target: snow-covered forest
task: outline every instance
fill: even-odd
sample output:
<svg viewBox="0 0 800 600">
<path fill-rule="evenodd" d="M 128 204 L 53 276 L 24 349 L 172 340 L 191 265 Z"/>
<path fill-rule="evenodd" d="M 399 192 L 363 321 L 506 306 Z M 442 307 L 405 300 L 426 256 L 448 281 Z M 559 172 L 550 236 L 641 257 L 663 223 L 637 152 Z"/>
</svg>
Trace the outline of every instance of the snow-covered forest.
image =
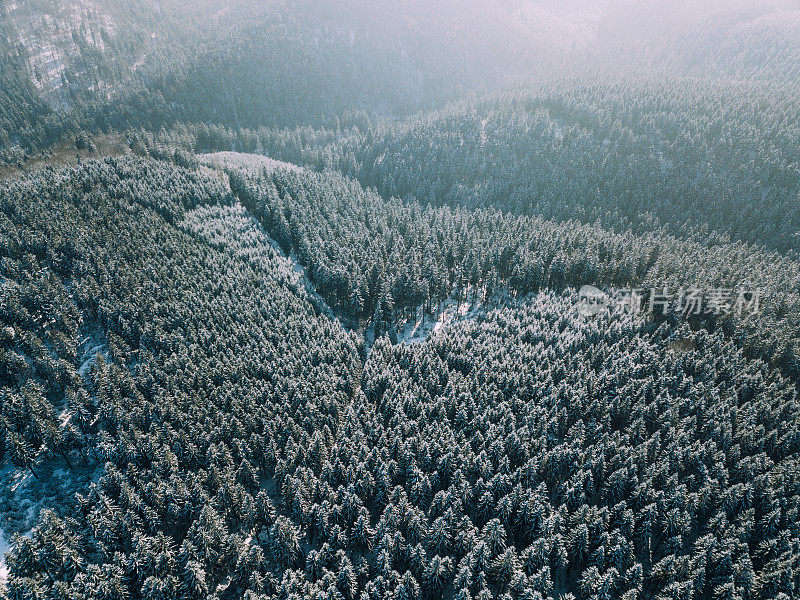
<svg viewBox="0 0 800 600">
<path fill-rule="evenodd" d="M 800 316 L 800 6 L 792 0 L 681 3 L 631 0 L 305 1 L 0 0 L 0 600 L 790 600 L 800 597 Z"/>
</svg>

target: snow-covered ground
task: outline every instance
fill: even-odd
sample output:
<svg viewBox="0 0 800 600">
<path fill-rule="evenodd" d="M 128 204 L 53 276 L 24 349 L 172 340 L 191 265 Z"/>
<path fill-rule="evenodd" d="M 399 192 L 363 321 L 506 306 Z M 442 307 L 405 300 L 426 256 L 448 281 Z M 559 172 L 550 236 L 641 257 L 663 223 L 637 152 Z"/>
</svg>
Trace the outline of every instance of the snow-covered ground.
<svg viewBox="0 0 800 600">
<path fill-rule="evenodd" d="M 419 314 L 415 321 L 407 321 L 399 324 L 396 331 L 398 343 L 410 344 L 421 343 L 443 331 L 455 325 L 471 322 L 500 307 L 508 306 L 511 299 L 507 288 L 496 289 L 487 299 L 486 288 L 479 288 L 475 294 L 473 288 L 468 286 L 466 290 L 462 290 L 460 294 L 453 292 L 449 298 L 439 306 L 435 315 L 426 315 L 424 322 Z M 374 342 L 374 337 L 370 337 L 368 341 Z"/>
<path fill-rule="evenodd" d="M 451 298 L 443 304 L 442 309 L 434 316 L 427 315 L 424 320 L 419 315 L 414 322 L 408 321 L 398 326 L 397 333 L 398 343 L 412 344 L 424 342 L 431 336 L 454 324 L 471 320 L 484 313 L 484 306 L 479 300 L 474 303 L 468 302 L 463 302 L 459 304 L 456 300 Z"/>
<path fill-rule="evenodd" d="M 0 591 L 4 586 L 8 576 L 8 568 L 5 558 L 6 554 L 13 548 L 12 539 L 17 532 L 24 538 L 32 535 L 43 509 L 51 508 L 64 515 L 70 509 L 76 492 L 85 493 L 88 487 L 98 482 L 104 471 L 104 466 L 100 464 L 88 465 L 78 462 L 73 470 L 69 470 L 58 461 L 40 461 L 36 468 L 39 479 L 35 478 L 29 470 L 18 469 L 8 462 L 0 470 L 0 505 L 3 509 L 0 513 Z"/>
<path fill-rule="evenodd" d="M 9 575 L 4 555 L 13 548 L 12 539 L 17 532 L 23 537 L 30 537 L 39 520 L 41 511 L 48 507 L 62 514 L 70 510 L 76 492 L 85 493 L 87 488 L 98 481 L 104 472 L 104 467 L 101 463 L 93 464 L 86 464 L 80 461 L 73 463 L 73 469 L 68 469 L 59 458 L 55 460 L 40 460 L 36 466 L 38 479 L 27 469 L 18 469 L 12 464 L 6 461 L 0 470 L 0 542 L 0 590 L 4 585 Z"/>
<path fill-rule="evenodd" d="M 86 348 L 82 356 L 82 363 L 78 370 L 79 374 L 84 377 L 87 375 L 92 365 L 96 360 L 97 356 L 102 354 L 107 357 L 107 346 L 103 343 L 99 343 Z"/>
<path fill-rule="evenodd" d="M 0 528 L 0 590 L 2 590 L 8 577 L 8 571 L 5 560 L 6 553 L 10 551 L 10 544 L 6 538 L 2 528 Z"/>
<path fill-rule="evenodd" d="M 226 151 L 214 153 L 197 155 L 197 158 L 201 164 L 226 168 L 237 168 L 249 174 L 258 174 L 264 169 L 270 170 L 279 169 L 283 169 L 298 172 L 305 171 L 302 167 L 294 164 L 277 160 L 264 156 L 253 154 Z"/>
<path fill-rule="evenodd" d="M 24 491 L 33 479 L 30 471 L 23 471 L 15 468 L 9 464 L 0 470 L 0 480 L 7 490 L 15 499 L 24 497 Z M 6 554 L 11 551 L 12 547 L 11 541 L 12 533 L 0 526 L 0 591 L 4 587 L 8 577 L 8 569 L 5 558 Z M 25 524 L 32 522 L 36 515 L 37 506 L 28 501 L 21 502 L 19 507 L 24 508 Z M 22 536 L 29 536 L 31 532 L 27 530 Z"/>
<path fill-rule="evenodd" d="M 0 590 L 1 592 L 4 588 L 8 579 L 9 571 L 5 558 L 7 554 L 13 549 L 13 546 L 3 530 L 4 529 L 0 528 Z M 23 538 L 32 536 L 32 530 L 21 534 Z"/>
</svg>

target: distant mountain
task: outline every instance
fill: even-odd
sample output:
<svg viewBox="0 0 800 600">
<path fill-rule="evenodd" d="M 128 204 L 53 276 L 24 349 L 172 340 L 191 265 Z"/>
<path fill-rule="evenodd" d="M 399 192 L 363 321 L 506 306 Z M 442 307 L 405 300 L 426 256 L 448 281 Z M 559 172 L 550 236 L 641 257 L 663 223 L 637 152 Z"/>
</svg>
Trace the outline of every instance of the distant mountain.
<svg viewBox="0 0 800 600">
<path fill-rule="evenodd" d="M 0 149 L 16 145 L 31 151 L 70 131 L 141 128 L 154 130 L 180 122 L 208 122 L 234 127 L 317 125 L 335 126 L 335 119 L 361 110 L 378 117 L 394 118 L 441 106 L 461 96 L 495 90 L 511 81 L 536 81 L 571 76 L 593 78 L 606 71 L 675 74 L 708 78 L 767 79 L 796 85 L 800 54 L 800 4 L 796 2 L 739 1 L 734 3 L 636 2 L 632 0 L 576 1 L 563 5 L 545 1 L 517 0 L 463 2 L 452 0 L 392 2 L 356 0 L 279 2 L 247 0 L 190 2 L 137 0 L 120 4 L 109 0 L 16 1 L 0 5 L 4 19 L 0 44 L 7 63 L 2 111 L 7 116 L 0 124 Z"/>
</svg>

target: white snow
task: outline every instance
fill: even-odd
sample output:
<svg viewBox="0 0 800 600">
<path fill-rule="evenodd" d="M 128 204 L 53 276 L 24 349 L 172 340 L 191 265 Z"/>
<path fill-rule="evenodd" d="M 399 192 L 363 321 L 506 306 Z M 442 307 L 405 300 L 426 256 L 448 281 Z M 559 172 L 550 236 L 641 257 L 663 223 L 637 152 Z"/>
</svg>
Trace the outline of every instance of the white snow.
<svg viewBox="0 0 800 600">
<path fill-rule="evenodd" d="M 16 509 L 13 511 L 0 513 L 5 520 L 0 528 L 0 593 L 7 582 L 9 572 L 5 557 L 14 547 L 12 540 L 19 531 L 21 538 L 30 538 L 38 521 L 41 509 L 51 506 L 52 495 L 57 488 L 71 496 L 76 491 L 88 487 L 92 482 L 96 483 L 104 472 L 104 466 L 99 464 L 90 472 L 79 474 L 60 467 L 55 469 L 45 461 L 37 466 L 41 480 L 35 480 L 30 471 L 16 468 L 7 461 L 0 469 L 0 487 L 3 503 L 8 503 Z"/>
<path fill-rule="evenodd" d="M 553 135 L 555 139 L 560 141 L 564 139 L 564 131 L 568 125 L 559 119 L 553 119 Z"/>
<path fill-rule="evenodd" d="M 6 464 L 0 471 L 0 481 L 4 482 L 8 489 L 17 495 L 20 489 L 24 489 L 24 487 L 32 478 L 30 471 L 23 471 L 15 468 L 10 464 Z M 8 567 L 5 560 L 6 554 L 11 551 L 12 547 L 10 540 L 10 534 L 7 534 L 0 526 L 0 591 L 4 588 L 8 577 Z M 22 535 L 24 536 L 30 536 L 30 531 Z"/>
<path fill-rule="evenodd" d="M 340 323 L 308 278 L 305 269 L 294 255 L 287 256 L 274 239 L 270 237 L 255 217 L 243 206 L 238 203 L 232 206 L 209 206 L 199 207 L 186 213 L 181 228 L 218 248 L 224 247 L 244 258 L 253 265 L 261 267 L 264 272 L 287 284 L 302 297 L 313 300 L 316 305 L 325 308 L 329 317 Z"/>
<path fill-rule="evenodd" d="M 8 553 L 13 549 L 13 545 L 8 539 L 1 527 L 0 530 L 0 591 L 3 590 L 8 579 L 9 571 L 5 558 Z M 33 532 L 33 529 L 21 534 L 21 538 L 30 538 Z"/>
<path fill-rule="evenodd" d="M 69 422 L 72 416 L 72 414 L 68 408 L 64 408 L 59 415 L 59 419 L 61 428 L 64 428 Z"/>
<path fill-rule="evenodd" d="M 11 491 L 15 492 L 15 493 L 24 488 L 33 478 L 31 471 L 26 469 L 25 471 L 20 470 L 16 470 L 12 478 L 13 482 L 10 487 Z"/>
<path fill-rule="evenodd" d="M 1 527 L 0 529 L 0 589 L 1 591 L 4 587 L 8 577 L 8 569 L 5 560 L 5 556 L 11 549 L 10 543 L 8 542 Z"/>
<path fill-rule="evenodd" d="M 91 367 L 97 356 L 99 354 L 103 352 L 105 348 L 105 344 L 97 344 L 85 351 L 82 357 L 82 363 L 77 372 L 83 377 L 85 377 Z"/>
<path fill-rule="evenodd" d="M 422 317 L 418 317 L 415 322 L 405 322 L 398 327 L 397 334 L 398 343 L 413 344 L 425 342 L 431 335 L 436 335 L 441 331 L 457 323 L 469 321 L 484 313 L 484 306 L 479 299 L 474 302 L 463 302 L 459 304 L 456 299 L 450 298 L 442 305 L 441 309 L 434 317 L 426 316 L 423 323 Z"/>
<path fill-rule="evenodd" d="M 226 151 L 214 153 L 197 155 L 197 159 L 203 164 L 210 166 L 226 167 L 239 169 L 248 174 L 259 174 L 264 169 L 270 170 L 283 169 L 296 172 L 303 172 L 305 169 L 297 165 L 290 163 L 273 159 L 266 156 L 235 152 Z"/>
</svg>

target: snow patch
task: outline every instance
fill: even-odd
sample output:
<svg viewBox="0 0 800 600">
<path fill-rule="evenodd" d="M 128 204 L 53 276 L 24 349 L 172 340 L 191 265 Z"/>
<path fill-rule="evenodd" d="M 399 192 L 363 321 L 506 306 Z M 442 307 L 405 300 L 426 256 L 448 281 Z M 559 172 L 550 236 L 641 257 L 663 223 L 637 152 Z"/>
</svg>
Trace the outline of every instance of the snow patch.
<svg viewBox="0 0 800 600">
<path fill-rule="evenodd" d="M 410 345 L 425 342 L 429 337 L 438 333 L 457 323 L 470 321 L 485 313 L 484 306 L 480 298 L 473 302 L 460 302 L 456 299 L 451 297 L 441 307 L 435 316 L 426 315 L 413 321 L 407 321 L 399 325 L 397 331 L 397 342 Z"/>
<path fill-rule="evenodd" d="M 30 472 L 17 469 L 12 464 L 8 464 L 0 470 L 0 481 L 2 481 L 8 491 L 12 492 L 14 496 L 14 503 L 21 496 L 20 491 L 24 489 L 33 478 Z M 4 589 L 7 581 L 9 572 L 5 557 L 13 548 L 11 541 L 12 535 L 0 525 L 0 592 Z M 25 510 L 26 523 L 32 523 L 35 506 L 29 504 Z M 21 535 L 24 537 L 30 537 L 31 529 Z M 19 505 L 24 505 L 24 499 Z M 4 521 L 7 525 L 9 521 Z M 8 516 L 3 515 L 4 519 Z"/>
<path fill-rule="evenodd" d="M 98 354 L 105 354 L 106 348 L 104 344 L 98 344 L 84 351 L 81 364 L 77 372 L 84 378 L 95 361 Z"/>
<path fill-rule="evenodd" d="M 8 569 L 5 560 L 5 556 L 11 549 L 11 545 L 6 538 L 6 537 L 1 527 L 0 530 L 0 590 L 4 589 L 8 576 Z"/>
<path fill-rule="evenodd" d="M 15 470 L 15 471 L 12 477 L 12 482 L 10 486 L 11 491 L 15 493 L 25 488 L 30 483 L 33 478 L 33 474 L 28 470 Z"/>
<path fill-rule="evenodd" d="M 554 138 L 559 141 L 563 141 L 564 137 L 564 131 L 567 129 L 568 125 L 560 119 L 555 118 L 551 120 L 553 121 L 553 126 L 552 130 Z"/>
<path fill-rule="evenodd" d="M 60 428 L 64 428 L 68 424 L 72 416 L 72 414 L 66 406 L 59 415 Z"/>
<path fill-rule="evenodd" d="M 0 526 L 0 591 L 1 593 L 4 589 L 8 580 L 9 570 L 6 561 L 6 555 L 13 550 L 13 544 L 9 541 L 8 537 Z M 20 537 L 25 538 L 30 538 L 33 532 L 32 529 L 20 534 Z"/>
<path fill-rule="evenodd" d="M 197 158 L 201 164 L 226 168 L 235 168 L 240 170 L 247 174 L 254 175 L 260 174 L 265 169 L 269 171 L 281 169 L 296 172 L 304 172 L 305 169 L 297 165 L 290 163 L 273 159 L 266 156 L 235 152 L 226 151 L 214 153 L 197 155 Z"/>
<path fill-rule="evenodd" d="M 13 464 L 7 463 L 0 469 L 0 529 L 0 593 L 8 581 L 9 571 L 5 556 L 14 549 L 13 539 L 17 533 L 24 538 L 30 538 L 37 525 L 42 509 L 49 508 L 61 514 L 71 509 L 70 500 L 78 490 L 83 492 L 93 483 L 97 483 L 104 472 L 104 466 L 100 463 L 93 465 L 76 465 L 75 469 L 70 471 L 52 461 L 43 461 L 36 466 L 39 479 L 34 478 L 30 471 L 15 468 Z"/>
</svg>

